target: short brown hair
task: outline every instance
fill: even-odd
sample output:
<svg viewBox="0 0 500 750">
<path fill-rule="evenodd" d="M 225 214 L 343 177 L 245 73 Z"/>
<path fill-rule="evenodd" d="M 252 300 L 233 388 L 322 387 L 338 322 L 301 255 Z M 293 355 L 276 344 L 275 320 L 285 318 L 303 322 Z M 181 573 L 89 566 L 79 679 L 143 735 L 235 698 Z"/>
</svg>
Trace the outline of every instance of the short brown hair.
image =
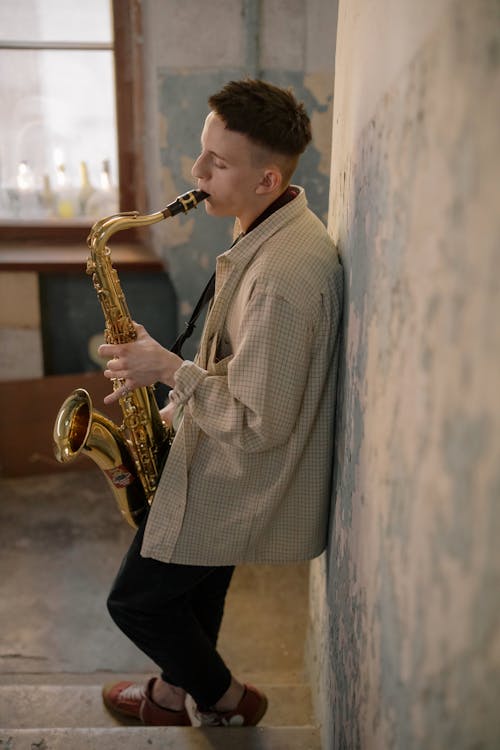
<svg viewBox="0 0 500 750">
<path fill-rule="evenodd" d="M 253 142 L 278 154 L 297 158 L 306 148 L 311 139 L 311 124 L 302 102 L 298 102 L 291 91 L 260 80 L 246 79 L 238 81 L 230 81 L 217 93 L 209 97 L 208 102 L 211 108 L 224 122 L 228 129 L 245 135 Z"/>
</svg>

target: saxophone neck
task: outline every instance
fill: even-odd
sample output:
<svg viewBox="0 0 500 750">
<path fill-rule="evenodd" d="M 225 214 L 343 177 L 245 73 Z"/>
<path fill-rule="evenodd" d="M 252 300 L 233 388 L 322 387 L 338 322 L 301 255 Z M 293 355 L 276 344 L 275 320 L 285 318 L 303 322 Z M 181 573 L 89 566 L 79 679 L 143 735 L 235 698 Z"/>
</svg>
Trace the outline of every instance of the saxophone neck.
<svg viewBox="0 0 500 750">
<path fill-rule="evenodd" d="M 150 225 L 166 218 L 161 211 L 146 215 L 142 215 L 137 211 L 126 212 L 119 213 L 106 217 L 95 222 L 90 231 L 87 242 L 89 247 L 93 250 L 97 250 L 105 247 L 111 236 L 118 232 L 123 231 L 130 228 Z"/>
<path fill-rule="evenodd" d="M 151 225 L 181 213 L 186 213 L 208 197 L 208 194 L 200 190 L 194 190 L 177 197 L 174 201 L 161 210 L 150 214 L 141 214 L 137 211 L 118 213 L 104 218 L 95 222 L 91 229 L 88 239 L 88 245 L 92 249 L 104 248 L 111 236 L 118 232 L 131 228 L 136 228 Z"/>
</svg>

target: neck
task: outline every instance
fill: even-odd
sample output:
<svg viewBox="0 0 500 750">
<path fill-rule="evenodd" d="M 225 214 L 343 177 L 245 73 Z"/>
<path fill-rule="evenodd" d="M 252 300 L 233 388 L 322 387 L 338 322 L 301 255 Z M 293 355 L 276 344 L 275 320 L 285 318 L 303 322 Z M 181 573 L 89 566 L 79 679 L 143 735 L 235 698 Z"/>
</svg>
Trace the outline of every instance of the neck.
<svg viewBox="0 0 500 750">
<path fill-rule="evenodd" d="M 267 197 L 267 200 L 262 200 L 259 204 L 252 207 L 252 209 L 237 217 L 241 227 L 242 232 L 246 233 L 258 218 L 260 216 L 269 208 L 280 195 L 272 195 Z"/>
<path fill-rule="evenodd" d="M 299 191 L 295 188 L 288 186 L 276 196 L 274 194 L 270 201 L 267 201 L 265 205 L 255 217 L 247 222 L 245 227 L 238 216 L 242 233 L 245 234 L 251 231 L 273 213 L 281 208 L 287 203 L 297 196 Z"/>
</svg>

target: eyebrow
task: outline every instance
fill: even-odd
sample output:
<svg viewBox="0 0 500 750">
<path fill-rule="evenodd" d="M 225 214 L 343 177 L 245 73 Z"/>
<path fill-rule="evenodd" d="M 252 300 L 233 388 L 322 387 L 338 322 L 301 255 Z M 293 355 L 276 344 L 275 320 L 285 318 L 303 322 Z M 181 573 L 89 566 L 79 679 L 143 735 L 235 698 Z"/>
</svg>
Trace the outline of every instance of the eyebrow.
<svg viewBox="0 0 500 750">
<path fill-rule="evenodd" d="M 208 153 L 213 156 L 224 161 L 227 161 L 227 159 L 216 152 L 212 150 L 209 150 Z"/>
<path fill-rule="evenodd" d="M 228 164 L 232 163 L 225 157 L 221 155 L 212 149 L 207 149 L 207 153 L 212 157 L 214 157 L 223 161 Z M 204 142 L 205 128 L 204 128 L 201 134 L 200 139 L 200 146 L 202 151 L 204 151 Z"/>
</svg>

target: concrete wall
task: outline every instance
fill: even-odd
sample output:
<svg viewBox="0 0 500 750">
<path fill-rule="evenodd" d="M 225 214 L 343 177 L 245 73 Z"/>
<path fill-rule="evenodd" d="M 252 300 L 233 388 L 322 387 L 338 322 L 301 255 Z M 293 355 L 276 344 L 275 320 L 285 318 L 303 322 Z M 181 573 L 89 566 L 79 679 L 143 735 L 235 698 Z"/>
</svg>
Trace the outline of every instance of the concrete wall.
<svg viewBox="0 0 500 750">
<path fill-rule="evenodd" d="M 300 0 L 214 0 L 208 5 L 200 0 L 189 3 L 178 0 L 145 0 L 142 4 L 144 25 L 144 60 L 146 76 L 147 176 L 150 210 L 156 210 L 193 185 L 190 169 L 199 151 L 201 129 L 208 110 L 207 98 L 229 80 L 246 76 L 261 77 L 279 85 L 292 86 L 298 98 L 304 101 L 312 118 L 314 137 L 294 180 L 305 186 L 312 209 L 327 221 L 331 139 L 334 52 L 331 39 L 335 37 L 337 1 L 315 0 L 305 3 Z M 166 261 L 178 296 L 180 325 L 186 320 L 214 267 L 216 256 L 228 248 L 232 237 L 232 223 L 205 216 L 204 208 L 153 228 L 153 239 L 157 253 Z M 193 354 L 197 337 L 183 349 L 186 355 Z"/>
<path fill-rule="evenodd" d="M 500 632 L 499 603 L 500 397 L 499 171 L 500 163 L 500 3 L 492 0 L 340 0 L 337 42 L 330 221 L 345 267 L 344 361 L 341 373 L 330 551 L 313 564 L 311 595 L 311 646 L 325 749 L 366 750 L 455 750 L 500 748 Z"/>
</svg>

